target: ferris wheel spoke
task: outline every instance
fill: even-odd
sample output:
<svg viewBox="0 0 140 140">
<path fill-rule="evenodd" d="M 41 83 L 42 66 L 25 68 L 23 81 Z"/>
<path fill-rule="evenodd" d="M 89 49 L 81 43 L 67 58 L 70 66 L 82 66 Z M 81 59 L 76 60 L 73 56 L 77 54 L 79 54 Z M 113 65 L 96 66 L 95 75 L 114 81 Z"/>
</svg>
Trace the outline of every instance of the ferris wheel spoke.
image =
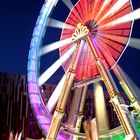
<svg viewBox="0 0 140 140">
<path fill-rule="evenodd" d="M 134 11 L 120 18 L 110 22 L 111 23 L 108 23 L 100 27 L 100 29 L 104 27 L 116 26 L 117 25 L 131 21 L 135 20 L 140 19 L 140 8 L 139 8 Z"/>
<path fill-rule="evenodd" d="M 86 21 L 88 18 L 88 3 L 87 5 L 88 1 L 89 0 L 85 0 L 83 5 L 84 5 L 85 10 L 84 8 L 85 12 L 84 10 L 85 16 L 87 18 Z"/>
<path fill-rule="evenodd" d="M 140 50 L 140 39 L 136 38 L 130 38 L 129 47 L 139 50 Z"/>
<path fill-rule="evenodd" d="M 60 96 L 61 92 L 62 89 L 65 81 L 66 75 L 67 74 L 64 74 L 57 86 L 53 92 L 50 98 L 49 99 L 48 104 L 47 102 L 46 106 L 48 109 L 50 113 L 52 113 L 55 106 Z"/>
<path fill-rule="evenodd" d="M 70 37 L 71 38 L 67 38 L 63 40 L 57 41 L 53 43 L 43 47 L 40 49 L 40 56 L 42 56 L 57 49 L 61 47 L 72 43 L 72 38 Z"/>
<path fill-rule="evenodd" d="M 74 6 L 71 0 L 62 0 L 63 3 L 68 7 L 70 11 L 72 10 Z"/>
<path fill-rule="evenodd" d="M 85 5 L 81 5 L 84 3 L 79 2 L 79 11 L 81 11 L 81 16 L 83 17 L 84 21 L 86 20 L 85 13 Z"/>
<path fill-rule="evenodd" d="M 103 34 L 107 34 L 111 35 L 112 34 L 106 32 L 110 31 L 114 31 L 113 32 L 126 30 L 130 30 L 131 28 L 130 27 L 126 27 L 126 28 L 121 27 L 119 28 L 114 28 L 100 29 L 99 28 L 98 33 Z M 113 35 L 118 35 L 114 33 L 113 33 Z"/>
<path fill-rule="evenodd" d="M 80 12 L 79 14 L 79 10 L 78 12 L 77 7 L 74 7 L 73 10 L 74 11 L 70 13 L 73 15 L 74 15 L 74 19 L 79 23 L 80 21 L 80 23 L 84 23 L 83 17 L 82 17 Z"/>
<path fill-rule="evenodd" d="M 111 34 L 112 35 L 106 34 L 97 34 L 97 38 L 100 39 L 98 38 L 104 39 L 117 44 L 120 45 L 118 44 L 123 45 L 127 44 L 125 42 L 125 41 L 130 38 L 123 36 L 119 36 Z"/>
<path fill-rule="evenodd" d="M 93 12 L 92 9 L 93 11 L 94 1 L 89 1 L 88 7 L 89 17 L 92 16 Z"/>
<path fill-rule="evenodd" d="M 72 20 L 76 20 L 77 25 L 79 22 L 84 23 L 84 18 L 85 18 L 82 13 L 83 11 L 83 9 L 81 7 L 77 6 L 74 7 L 71 1 L 69 0 L 62 0 L 66 6 L 71 10 L 69 11 L 73 11 L 71 12 L 70 13 L 73 18 Z M 79 13 L 79 11 L 80 11 L 80 12 Z"/>
<path fill-rule="evenodd" d="M 75 27 L 71 25 L 61 21 L 55 19 L 49 18 L 48 28 L 49 27 L 58 28 L 63 29 L 67 29 L 72 30 L 70 29 L 75 29 Z"/>
<path fill-rule="evenodd" d="M 106 18 L 106 21 L 110 21 L 109 22 L 113 20 L 111 19 L 115 20 L 113 18 L 117 19 L 116 18 L 116 16 L 122 14 L 120 13 L 124 12 L 128 10 L 129 11 L 131 5 L 127 5 L 129 6 L 125 6 L 120 10 L 119 10 L 115 13 L 112 15 L 108 17 L 110 18 Z M 102 22 L 98 23 L 98 25 L 99 27 L 104 25 L 105 23 L 106 25 L 106 22 L 102 23 L 104 22 Z M 126 13 L 125 15 L 127 15 Z M 120 17 L 119 16 L 119 18 L 120 18 Z"/>
<path fill-rule="evenodd" d="M 87 17 L 87 4 L 86 0 L 84 0 L 83 3 L 82 7 L 84 7 L 84 12 L 83 10 L 85 18 L 88 18 Z M 86 20 L 87 20 L 88 19 L 86 19 Z"/>
<path fill-rule="evenodd" d="M 95 10 L 98 2 L 98 0 L 95 0 L 93 10 L 92 15 L 96 13 L 93 12 L 97 11 Z"/>
<path fill-rule="evenodd" d="M 115 47 L 111 45 L 111 42 L 119 44 L 121 43 L 117 42 L 116 42 L 110 39 L 109 38 L 110 43 L 108 43 L 105 41 L 103 40 L 107 39 L 103 36 L 97 35 L 97 38 L 106 45 L 110 48 L 114 50 L 115 52 L 120 54 L 122 52 L 116 48 Z"/>
<path fill-rule="evenodd" d="M 76 44 L 72 47 L 62 56 L 53 64 L 40 76 L 38 80 L 39 86 L 43 85 L 58 69 L 62 64 L 64 62 L 69 58 L 71 54 L 75 51 L 77 44 Z"/>
<path fill-rule="evenodd" d="M 110 9 L 98 22 L 98 24 L 101 22 L 107 17 L 114 14 L 116 12 L 121 8 L 128 2 L 129 2 L 129 0 L 125 0 L 121 1 L 123 0 L 118 0 Z"/>
<path fill-rule="evenodd" d="M 75 7 L 76 13 L 77 13 L 79 17 L 79 21 L 82 21 L 84 24 L 84 20 L 85 20 L 83 15 L 82 12 L 84 10 L 77 9 L 79 8 Z M 80 10 L 80 12 L 78 11 Z"/>
<path fill-rule="evenodd" d="M 96 21 L 104 9 L 111 1 L 112 0 L 105 0 L 97 15 L 95 18 Z"/>
<path fill-rule="evenodd" d="M 112 40 L 115 41 L 115 42 L 120 44 L 120 43 L 125 45 L 124 39 L 125 40 L 129 40 L 129 45 L 128 43 L 129 47 L 139 50 L 140 50 L 140 39 L 136 38 L 130 38 L 130 41 L 128 37 L 122 36 L 113 35 L 111 34 L 112 35 L 108 34 L 101 34 L 99 35 L 101 36 L 97 35 L 98 37 L 96 38 L 102 37 L 106 36 L 104 37 L 108 39 L 108 40 Z"/>
<path fill-rule="evenodd" d="M 95 41 L 99 47 L 99 49 L 104 59 L 105 60 L 106 60 L 107 65 L 110 66 L 115 64 L 115 60 L 111 53 L 110 53 L 108 49 L 104 44 L 103 46 L 103 42 L 102 44 L 99 40 L 96 39 Z"/>
<path fill-rule="evenodd" d="M 109 61 L 108 56 L 105 50 L 103 50 L 102 46 L 98 40 L 96 38 L 94 44 L 96 46 L 98 46 L 98 51 L 99 49 L 100 54 L 106 62 L 106 63 L 109 67 L 110 65 Z"/>
</svg>

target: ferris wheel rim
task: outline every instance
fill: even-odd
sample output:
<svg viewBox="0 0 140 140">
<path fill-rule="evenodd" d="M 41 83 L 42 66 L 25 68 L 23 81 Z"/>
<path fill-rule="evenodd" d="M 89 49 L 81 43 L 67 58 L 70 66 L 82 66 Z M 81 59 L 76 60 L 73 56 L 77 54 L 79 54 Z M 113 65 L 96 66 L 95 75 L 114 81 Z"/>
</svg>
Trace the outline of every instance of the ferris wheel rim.
<svg viewBox="0 0 140 140">
<path fill-rule="evenodd" d="M 127 41 L 123 41 L 125 42 L 123 46 L 122 44 L 123 48 L 121 52 L 118 52 L 121 54 L 119 54 L 117 59 L 113 57 L 114 61 L 113 64 L 110 65 L 109 63 L 110 67 L 109 70 L 113 69 L 119 61 L 124 53 L 129 44 L 132 32 L 132 31 L 134 20 L 133 20 L 130 22 L 131 26 L 129 30 L 129 34 L 127 37 L 126 35 Z M 65 21 L 65 23 L 69 23 L 67 22 L 69 19 L 69 17 L 71 20 L 71 17 L 70 17 L 72 12 L 74 11 L 72 11 L 74 8 L 73 8 L 71 11 L 67 17 Z M 129 2 L 131 11 L 133 11 L 133 7 L 132 2 L 131 0 L 127 1 Z M 67 68 L 68 68 L 65 63 L 63 64 L 62 65 L 62 66 L 65 72 L 66 70 L 67 72 Z M 59 38 L 63 39 L 63 34 L 65 33 L 66 29 L 63 29 L 61 33 L 61 37 Z M 62 54 L 63 49 L 62 50 L 60 46 L 59 51 L 59 55 L 60 57 L 63 53 Z M 79 4 L 80 6 L 79 2 L 80 4 L 80 0 L 78 0 L 76 4 L 73 6 L 75 7 Z M 95 77 L 99 74 L 95 75 L 90 76 L 93 77 L 95 76 Z M 68 47 L 63 48 L 65 49 L 70 48 Z M 105 60 L 106 61 L 109 61 L 107 60 L 106 59 L 105 57 Z M 80 81 L 78 78 L 76 79 L 79 81 Z M 82 79 L 82 80 L 86 80 L 87 79 Z M 89 77 L 87 77 L 88 80 Z M 125 39 L 125 36 L 124 37 Z M 70 62 L 70 59 L 69 60 Z"/>
</svg>

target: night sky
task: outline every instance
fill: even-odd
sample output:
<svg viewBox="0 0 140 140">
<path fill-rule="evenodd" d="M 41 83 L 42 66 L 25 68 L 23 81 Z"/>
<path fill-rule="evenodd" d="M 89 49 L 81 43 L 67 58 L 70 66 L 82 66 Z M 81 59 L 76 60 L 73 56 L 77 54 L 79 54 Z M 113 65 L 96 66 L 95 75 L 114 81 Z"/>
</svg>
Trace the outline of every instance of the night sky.
<svg viewBox="0 0 140 140">
<path fill-rule="evenodd" d="M 39 14 L 39 12 L 44 2 L 44 0 L 25 0 L 21 1 L 17 0 L 12 0 L 5 1 L 7 0 L 1 0 L 0 3 L 0 72 L 16 73 L 25 74 L 27 73 L 27 65 L 28 55 L 32 34 L 36 20 Z M 140 87 L 140 56 L 140 51 L 133 49 L 128 47 L 123 56 L 120 60 L 119 64 L 130 77 L 134 80 L 136 84 Z M 140 21 L 135 21 L 132 36 L 136 38 L 140 38 Z M 134 8 L 135 9 L 140 7 L 140 1 L 138 0 L 134 0 L 133 4 Z M 58 6 L 58 10 L 62 10 L 61 13 L 65 11 L 60 8 Z M 56 19 L 61 19 L 61 17 L 57 17 Z M 49 34 L 51 35 L 49 36 L 55 36 L 53 35 Z M 52 56 L 50 57 L 54 57 L 56 56 Z"/>
<path fill-rule="evenodd" d="M 0 3 L 0 71 L 3 72 L 17 73 L 21 73 L 25 74 L 27 71 L 27 61 L 30 42 L 35 23 L 38 16 L 40 10 L 44 2 L 44 0 L 22 0 L 24 1 L 19 0 L 15 0 L 11 1 L 12 0 L 5 1 L 7 0 L 1 0 Z"/>
</svg>

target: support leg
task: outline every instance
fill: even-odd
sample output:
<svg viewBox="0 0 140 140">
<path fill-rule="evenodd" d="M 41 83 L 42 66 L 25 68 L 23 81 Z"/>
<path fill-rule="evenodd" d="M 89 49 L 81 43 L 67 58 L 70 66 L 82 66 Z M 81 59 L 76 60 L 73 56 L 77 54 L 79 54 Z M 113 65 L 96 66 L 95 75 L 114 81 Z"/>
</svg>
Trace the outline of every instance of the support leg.
<svg viewBox="0 0 140 140">
<path fill-rule="evenodd" d="M 86 99 L 88 86 L 87 85 L 83 87 L 83 90 L 80 103 L 79 109 L 77 115 L 78 113 L 76 123 L 75 129 L 76 127 L 76 132 L 80 132 L 81 125 L 82 121 L 84 108 Z M 76 140 L 76 137 L 73 139 Z"/>
<path fill-rule="evenodd" d="M 116 92 L 114 87 L 113 86 L 113 85 L 110 80 L 107 74 L 108 72 L 107 68 L 104 66 L 102 62 L 98 56 L 94 47 L 88 35 L 87 37 L 87 41 L 94 57 L 96 61 L 97 67 L 101 76 L 103 79 L 106 87 L 110 96 L 112 104 L 117 115 L 123 129 L 125 134 L 128 135 L 132 134 L 133 136 L 134 134 L 134 139 L 139 139 L 139 135 L 137 131 L 133 121 L 130 119 L 132 118 L 130 114 L 126 113 L 122 107 L 121 104 L 125 104 L 125 103 L 122 97 Z"/>
<path fill-rule="evenodd" d="M 121 86 L 129 99 L 130 99 L 131 103 L 135 108 L 135 109 L 140 111 L 140 100 L 139 102 L 136 94 L 135 94 L 131 86 L 132 85 L 128 85 L 130 84 L 125 80 L 125 77 L 121 70 L 119 66 L 115 66 L 113 69 L 113 70 L 117 77 Z"/>
<path fill-rule="evenodd" d="M 74 113 L 73 111 L 74 115 L 73 113 L 73 118 L 69 118 L 68 121 L 73 123 L 73 127 L 75 128 L 75 132 L 80 132 L 81 125 L 83 116 L 83 112 L 85 104 L 87 93 L 88 86 L 87 85 L 79 89 L 77 89 L 78 93 L 76 94 L 79 94 L 74 96 L 79 98 L 74 98 L 74 105 L 73 105 L 75 108 Z M 77 136 L 72 136 L 71 139 L 74 140 L 78 140 Z M 72 117 L 71 115 L 70 117 Z"/>
<path fill-rule="evenodd" d="M 75 89 L 72 101 L 70 108 L 70 110 L 67 122 L 68 124 L 69 125 L 74 128 L 75 127 L 76 119 L 76 115 L 74 114 L 77 114 L 79 106 L 80 106 L 80 104 L 82 93 L 82 89 L 84 88 L 79 88 Z"/>
<path fill-rule="evenodd" d="M 82 50 L 83 44 L 84 46 L 84 41 L 81 41 L 80 47 L 78 44 L 78 47 L 77 47 L 73 57 L 67 73 L 66 75 L 66 79 L 59 99 L 53 116 L 49 130 L 47 135 L 46 140 L 52 139 L 56 139 L 58 133 L 62 118 L 63 118 L 64 112 L 64 111 L 66 104 L 69 94 L 75 75 L 75 72 L 78 62 L 80 54 Z"/>
<path fill-rule="evenodd" d="M 46 140 L 52 139 L 56 139 L 58 131 L 59 131 L 60 124 L 64 114 L 64 110 L 67 100 L 71 86 L 73 82 L 74 78 L 75 75 L 72 73 L 68 72 L 68 73 L 66 77 L 66 81 L 65 81 L 61 96 L 60 97 L 55 111 L 51 122 L 50 128 L 47 135 Z"/>
<path fill-rule="evenodd" d="M 82 90 L 81 94 L 82 92 L 81 96 L 79 108 L 77 112 L 75 113 L 76 119 L 75 130 L 76 128 L 75 132 L 80 132 L 81 125 L 83 116 L 83 112 L 85 104 L 87 93 L 88 86 L 87 85 L 82 88 Z M 77 140 L 79 139 L 75 136 L 74 135 L 73 140 Z"/>
<path fill-rule="evenodd" d="M 109 129 L 108 123 L 108 119 L 107 114 L 105 102 L 104 95 L 102 87 L 101 82 L 96 82 L 94 85 L 94 95 L 95 103 L 96 119 L 98 131 L 99 133 L 105 131 Z"/>
</svg>

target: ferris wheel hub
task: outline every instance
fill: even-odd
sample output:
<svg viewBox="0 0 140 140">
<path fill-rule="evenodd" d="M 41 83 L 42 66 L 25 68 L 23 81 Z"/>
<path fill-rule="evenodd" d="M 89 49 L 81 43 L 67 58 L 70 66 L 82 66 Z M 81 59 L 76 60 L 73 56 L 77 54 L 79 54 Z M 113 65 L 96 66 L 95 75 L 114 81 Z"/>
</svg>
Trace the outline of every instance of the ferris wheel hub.
<svg viewBox="0 0 140 140">
<path fill-rule="evenodd" d="M 78 41 L 82 39 L 86 36 L 87 36 L 89 32 L 89 28 L 88 30 L 87 26 L 85 26 L 80 23 L 78 24 L 77 25 L 77 29 L 75 31 L 72 35 L 72 40 L 73 42 Z"/>
<path fill-rule="evenodd" d="M 97 22 L 93 19 L 88 21 L 85 23 L 85 27 L 86 25 L 89 30 L 90 35 L 92 35 L 92 37 L 96 37 L 96 36 L 98 32 L 98 26 Z"/>
</svg>

